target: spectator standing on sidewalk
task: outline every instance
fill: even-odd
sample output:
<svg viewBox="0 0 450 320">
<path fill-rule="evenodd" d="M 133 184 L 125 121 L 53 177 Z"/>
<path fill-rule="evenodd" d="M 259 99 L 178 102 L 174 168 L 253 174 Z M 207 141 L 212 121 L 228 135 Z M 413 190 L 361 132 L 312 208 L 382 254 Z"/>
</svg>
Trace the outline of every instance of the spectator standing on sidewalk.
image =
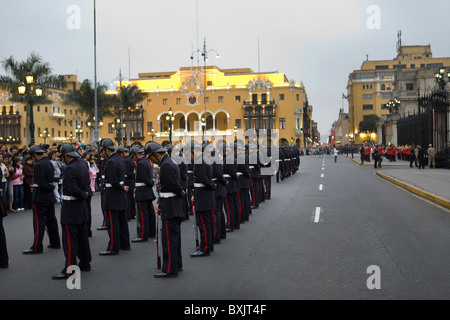
<svg viewBox="0 0 450 320">
<path fill-rule="evenodd" d="M 361 156 L 361 164 L 364 164 L 364 155 L 365 157 L 364 153 L 365 149 L 364 151 L 364 146 L 361 146 L 361 147 L 359 151 Z"/>
<path fill-rule="evenodd" d="M 430 143 L 428 150 L 427 149 L 428 159 L 428 166 L 431 170 L 431 167 L 435 168 L 435 163 L 436 151 L 434 147 Z"/>
</svg>

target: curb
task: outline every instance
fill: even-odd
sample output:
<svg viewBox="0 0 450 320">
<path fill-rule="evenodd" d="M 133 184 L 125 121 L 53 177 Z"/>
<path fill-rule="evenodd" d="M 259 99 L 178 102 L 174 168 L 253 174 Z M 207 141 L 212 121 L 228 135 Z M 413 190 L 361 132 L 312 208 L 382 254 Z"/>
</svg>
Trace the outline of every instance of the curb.
<svg viewBox="0 0 450 320">
<path fill-rule="evenodd" d="M 409 184 L 405 182 L 401 181 L 383 173 L 379 172 L 375 172 L 375 174 L 384 179 L 410 192 L 423 198 L 427 199 L 448 209 L 450 209 L 450 201 L 446 199 Z"/>
</svg>

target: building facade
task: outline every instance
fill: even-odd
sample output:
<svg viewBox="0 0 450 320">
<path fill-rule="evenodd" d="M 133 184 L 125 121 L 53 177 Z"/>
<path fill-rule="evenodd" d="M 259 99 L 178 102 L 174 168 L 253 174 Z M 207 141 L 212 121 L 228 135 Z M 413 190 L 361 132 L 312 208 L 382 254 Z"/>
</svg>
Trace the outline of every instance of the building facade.
<svg viewBox="0 0 450 320">
<path fill-rule="evenodd" d="M 366 116 L 374 114 L 383 119 L 390 115 L 389 102 L 394 99 L 394 90 L 399 90 L 407 96 L 401 98 L 405 101 L 402 111 L 405 115 L 414 113 L 413 101 L 417 98 L 419 91 L 423 92 L 429 89 L 430 84 L 423 78 L 412 75 L 427 70 L 434 70 L 444 67 L 450 67 L 450 58 L 435 58 L 433 57 L 430 45 L 422 46 L 403 46 L 400 41 L 397 47 L 397 57 L 392 60 L 367 60 L 363 62 L 360 70 L 355 70 L 350 74 L 347 87 L 349 106 L 349 110 L 350 132 L 354 134 L 354 143 L 359 144 L 370 142 L 376 143 L 382 141 L 379 136 L 380 132 L 359 132 L 359 124 Z M 396 76 L 399 71 L 403 73 L 401 81 L 396 83 Z M 412 76 L 416 80 L 406 79 Z M 390 130 L 390 126 L 386 129 Z"/>
<path fill-rule="evenodd" d="M 64 79 L 68 85 L 64 90 L 48 88 L 44 89 L 44 94 L 51 103 L 47 104 L 42 104 L 38 103 L 33 106 L 34 121 L 35 127 L 35 144 L 55 144 L 53 143 L 84 141 L 88 143 L 91 138 L 86 117 L 83 113 L 79 111 L 77 106 L 64 103 L 70 90 L 77 90 L 80 86 L 76 75 L 65 75 Z M 23 103 L 11 102 L 12 93 L 8 91 L 0 89 L 0 144 L 22 147 L 28 145 L 30 136 L 29 127 L 29 118 L 27 118 L 27 113 L 30 107 Z"/>
<path fill-rule="evenodd" d="M 220 137 L 232 138 L 239 132 L 250 130 L 259 130 L 276 131 L 280 144 L 296 144 L 300 147 L 305 146 L 305 134 L 312 137 L 312 126 L 305 127 L 304 112 L 311 114 L 311 110 L 303 84 L 288 80 L 285 74 L 277 72 L 256 73 L 249 69 L 221 69 L 214 66 L 181 68 L 175 72 L 140 73 L 138 78 L 122 83 L 122 85 L 136 85 L 147 95 L 144 101 L 133 109 L 123 110 L 115 109 L 116 118 L 104 119 L 104 125 L 100 132 L 101 138 L 113 138 L 119 143 L 127 144 L 127 132 L 130 139 L 129 143 L 155 141 L 163 144 L 183 142 L 187 139 L 206 137 L 210 142 Z M 116 90 L 107 94 L 118 94 Z"/>
</svg>

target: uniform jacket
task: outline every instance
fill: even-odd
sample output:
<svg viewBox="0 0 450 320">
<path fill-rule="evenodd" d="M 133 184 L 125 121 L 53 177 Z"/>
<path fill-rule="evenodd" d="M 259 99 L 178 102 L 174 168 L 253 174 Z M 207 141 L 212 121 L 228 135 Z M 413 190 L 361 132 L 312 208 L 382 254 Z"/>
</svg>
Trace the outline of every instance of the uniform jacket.
<svg viewBox="0 0 450 320">
<path fill-rule="evenodd" d="M 174 218 L 185 218 L 185 209 L 183 199 L 183 189 L 181 185 L 181 180 L 179 168 L 172 160 L 170 156 L 166 153 L 161 160 L 159 173 L 160 179 L 160 193 L 173 193 L 178 196 L 167 198 L 160 197 L 158 200 L 161 210 L 161 219 L 166 220 Z"/>
<path fill-rule="evenodd" d="M 188 168 L 186 162 L 186 160 L 183 154 L 180 154 L 179 157 L 178 161 L 177 159 L 178 166 L 180 171 L 181 183 L 183 189 L 187 189 L 188 177 L 188 173 L 187 175 Z"/>
<path fill-rule="evenodd" d="M 104 178 L 105 185 L 104 208 L 106 210 L 113 210 L 122 211 L 127 209 L 127 200 L 126 193 L 124 190 L 125 166 L 125 161 L 117 154 L 113 152 L 107 160 L 104 168 L 105 172 L 105 180 Z"/>
<path fill-rule="evenodd" d="M 195 202 L 194 204 L 195 210 L 201 212 L 213 210 L 215 207 L 215 191 L 216 187 L 214 182 L 212 181 L 213 175 L 213 169 L 212 164 L 206 162 L 205 159 L 202 159 L 201 164 L 199 159 L 194 160 L 194 184 L 203 184 L 203 187 L 194 186 L 194 196 Z"/>
<path fill-rule="evenodd" d="M 153 190 L 154 183 L 153 176 L 153 170 L 152 166 L 150 162 L 146 157 L 142 157 L 137 163 L 136 172 L 136 182 L 137 186 L 135 188 L 135 201 L 143 201 L 150 200 L 152 201 L 156 199 Z M 146 186 L 139 186 L 142 182 Z"/>
<path fill-rule="evenodd" d="M 80 158 L 73 158 L 66 166 L 63 178 L 63 195 L 68 196 L 75 197 L 77 200 L 62 200 L 61 213 L 61 224 L 81 224 L 88 220 L 88 209 L 86 199 L 90 189 L 90 184 L 89 171 L 85 161 Z"/>
<path fill-rule="evenodd" d="M 242 173 L 238 175 L 239 179 L 239 185 L 241 189 L 249 189 L 250 187 L 251 174 L 251 170 L 249 167 L 249 158 L 247 154 L 245 153 L 239 153 L 237 159 L 237 172 Z"/>
<path fill-rule="evenodd" d="M 52 203 L 56 203 L 55 196 L 53 192 L 54 187 L 53 183 L 54 177 L 54 169 L 53 165 L 48 158 L 44 156 L 39 161 L 35 163 L 34 168 L 34 188 L 32 198 L 32 202 L 41 203 L 45 203 L 49 202 Z"/>
<path fill-rule="evenodd" d="M 257 179 L 261 178 L 260 171 L 259 156 L 257 152 L 253 152 L 249 153 L 249 159 L 252 159 L 252 162 L 257 162 L 255 163 L 250 163 L 251 171 L 251 178 L 253 179 Z"/>
<path fill-rule="evenodd" d="M 215 182 L 216 186 L 215 193 L 215 197 L 226 197 L 226 187 L 227 179 L 223 177 L 223 165 L 220 163 L 215 162 L 212 164 L 213 172 L 213 182 Z"/>
<path fill-rule="evenodd" d="M 131 157 L 130 155 L 129 155 L 124 158 L 125 164 L 125 181 L 124 179 L 125 185 L 126 185 L 130 187 L 130 189 L 133 189 L 134 188 L 135 178 L 135 172 L 136 166 L 134 161 Z"/>
<path fill-rule="evenodd" d="M 234 158 L 234 155 L 232 159 L 233 163 L 228 163 L 231 158 L 230 154 L 226 157 L 224 157 L 223 171 L 224 175 L 228 175 L 231 177 L 226 177 L 226 179 L 230 182 L 226 185 L 226 189 L 227 193 L 233 193 L 239 191 L 238 184 L 237 167 L 237 163 Z"/>
</svg>

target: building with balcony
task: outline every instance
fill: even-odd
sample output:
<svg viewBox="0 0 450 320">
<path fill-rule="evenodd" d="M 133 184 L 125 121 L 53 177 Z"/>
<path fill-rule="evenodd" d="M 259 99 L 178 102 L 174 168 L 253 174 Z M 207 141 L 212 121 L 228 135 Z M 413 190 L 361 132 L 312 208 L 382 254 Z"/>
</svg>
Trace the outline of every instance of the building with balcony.
<svg viewBox="0 0 450 320">
<path fill-rule="evenodd" d="M 395 134 L 391 132 L 391 124 L 381 131 L 376 132 L 359 132 L 359 124 L 365 116 L 374 114 L 383 120 L 390 116 L 389 102 L 401 94 L 401 107 L 400 111 L 403 117 L 417 113 L 417 96 L 430 90 L 430 81 L 426 75 L 429 71 L 450 66 L 450 58 L 435 58 L 432 53 L 430 45 L 404 46 L 400 38 L 397 47 L 397 57 L 392 60 L 365 60 L 359 70 L 355 70 L 349 75 L 347 87 L 349 110 L 350 134 L 354 134 L 354 144 L 360 144 L 368 142 L 377 143 L 383 143 L 396 142 Z M 380 133 L 385 137 L 379 137 Z"/>
<path fill-rule="evenodd" d="M 105 124 L 100 133 L 101 138 L 111 138 L 120 143 L 126 139 L 126 128 L 132 126 L 128 129 L 131 136 L 130 143 L 139 142 L 143 144 L 153 140 L 166 145 L 171 137 L 173 143 L 181 142 L 188 138 L 197 138 L 205 136 L 210 142 L 217 136 L 233 138 L 238 130 L 258 130 L 277 131 L 280 144 L 296 144 L 301 147 L 305 145 L 305 134 L 312 135 L 310 122 L 308 128 L 305 128 L 304 109 L 312 115 L 304 85 L 288 79 L 284 73 L 274 72 L 257 73 L 248 68 L 234 69 L 221 69 L 215 66 L 205 67 L 183 67 L 174 72 L 140 73 L 138 78 L 122 83 L 122 85 L 135 85 L 148 95 L 143 103 L 126 111 L 116 110 L 115 118 L 104 119 Z M 107 93 L 118 94 L 117 89 Z M 171 117 L 168 116 L 171 109 Z"/>
<path fill-rule="evenodd" d="M 78 110 L 78 107 L 74 105 L 68 105 L 64 103 L 70 90 L 78 90 L 81 84 L 78 81 L 76 75 L 65 75 L 64 78 L 67 84 L 66 89 L 45 88 L 44 93 L 51 102 L 50 104 L 36 104 L 33 108 L 35 128 L 35 144 L 43 143 L 50 144 L 64 142 L 84 141 L 89 144 L 91 138 L 90 133 L 87 127 L 87 116 Z M 26 145 L 29 132 L 29 121 L 27 118 L 28 106 L 22 103 L 11 102 L 12 94 L 6 90 L 0 90 L 0 144 L 22 147 Z"/>
</svg>

